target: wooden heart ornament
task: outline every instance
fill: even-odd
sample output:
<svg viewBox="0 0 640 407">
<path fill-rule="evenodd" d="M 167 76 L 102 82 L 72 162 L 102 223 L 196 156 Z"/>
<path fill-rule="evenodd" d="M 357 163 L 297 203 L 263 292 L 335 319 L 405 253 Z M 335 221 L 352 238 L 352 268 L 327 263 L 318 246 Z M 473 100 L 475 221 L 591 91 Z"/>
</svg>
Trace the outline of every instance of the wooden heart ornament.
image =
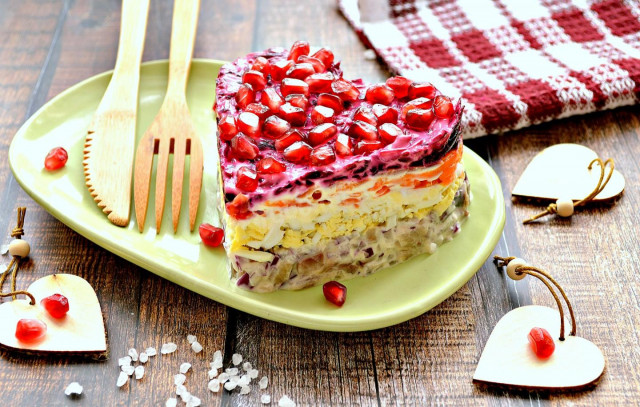
<svg viewBox="0 0 640 407">
<path fill-rule="evenodd" d="M 488 340 L 479 362 L 473 378 L 474 382 L 479 383 L 533 390 L 573 391 L 583 389 L 594 385 L 604 372 L 605 360 L 602 352 L 595 344 L 581 337 L 567 336 L 564 341 L 559 341 L 559 312 L 549 307 L 531 305 L 517 308 L 506 314 L 497 324 Z M 554 339 L 556 349 L 548 359 L 539 359 L 531 349 L 527 339 L 529 332 L 534 326 L 546 329 Z"/>
<path fill-rule="evenodd" d="M 26 290 L 36 298 L 36 305 L 31 305 L 29 299 L 20 299 L 0 304 L 0 345 L 9 349 L 31 353 L 50 353 L 80 355 L 90 356 L 96 358 L 106 357 L 107 351 L 107 345 L 105 327 L 100 305 L 95 292 L 88 282 L 80 277 L 68 274 L 55 274 L 47 276 L 36 281 Z M 38 319 L 47 325 L 46 335 L 39 341 L 32 343 L 20 342 L 15 335 L 17 322 L 24 318 L 33 318 Z M 42 299 L 56 293 L 64 295 L 69 300 L 69 312 L 63 317 L 58 319 L 51 316 L 40 303 Z"/>
<path fill-rule="evenodd" d="M 547 148 L 534 157 L 523 173 L 513 189 L 511 195 L 549 200 L 555 200 L 559 198 L 570 198 L 574 200 L 581 200 L 589 195 L 597 184 L 600 176 L 600 169 L 596 166 L 590 170 L 588 169 L 590 162 L 598 157 L 596 153 L 587 147 L 576 144 L 558 144 Z M 620 172 L 614 169 L 611 178 L 602 191 L 592 201 L 604 201 L 614 199 L 622 193 L 625 187 L 625 180 Z"/>
</svg>

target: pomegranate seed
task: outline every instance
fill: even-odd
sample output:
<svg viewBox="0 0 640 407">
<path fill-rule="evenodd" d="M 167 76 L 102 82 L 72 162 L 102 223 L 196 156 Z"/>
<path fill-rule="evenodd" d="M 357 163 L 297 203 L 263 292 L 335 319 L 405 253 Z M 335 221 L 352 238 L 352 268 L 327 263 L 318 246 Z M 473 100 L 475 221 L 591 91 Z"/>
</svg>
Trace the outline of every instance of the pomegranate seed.
<svg viewBox="0 0 640 407">
<path fill-rule="evenodd" d="M 294 62 L 290 60 L 279 60 L 281 61 L 271 62 L 269 66 L 269 70 L 271 77 L 273 81 L 281 81 L 285 77 L 286 73 L 294 64 Z"/>
<path fill-rule="evenodd" d="M 286 77 L 303 80 L 309 76 L 315 73 L 314 66 L 309 63 L 297 63 L 292 66 L 286 73 Z"/>
<path fill-rule="evenodd" d="M 207 223 L 204 223 L 199 226 L 199 234 L 203 243 L 207 246 L 212 247 L 218 247 L 223 242 L 224 238 L 224 231 L 220 228 Z"/>
<path fill-rule="evenodd" d="M 255 101 L 255 94 L 251 85 L 245 84 L 241 84 L 235 98 L 238 105 L 242 110 L 249 104 Z"/>
<path fill-rule="evenodd" d="M 248 84 L 252 86 L 253 90 L 259 91 L 265 88 L 267 81 L 265 77 L 261 72 L 257 71 L 249 70 L 243 74 L 242 81 L 243 83 Z"/>
<path fill-rule="evenodd" d="M 226 209 L 228 214 L 236 219 L 246 219 L 252 216 L 252 212 L 249 209 L 249 200 L 246 196 L 242 194 L 238 194 L 233 200 L 232 202 L 226 203 Z"/>
<path fill-rule="evenodd" d="M 378 129 L 378 133 L 381 139 L 384 143 L 389 144 L 393 143 L 397 137 L 403 135 L 402 131 L 399 127 L 392 123 L 383 123 Z"/>
<path fill-rule="evenodd" d="M 331 139 L 338 133 L 338 129 L 336 125 L 331 123 L 326 123 L 317 126 L 310 130 L 308 134 L 308 141 L 312 146 L 316 146 L 322 144 Z"/>
<path fill-rule="evenodd" d="M 294 143 L 299 141 L 303 141 L 303 136 L 301 132 L 297 130 L 291 130 L 283 136 L 275 141 L 275 147 L 277 151 L 282 152 L 288 147 Z"/>
<path fill-rule="evenodd" d="M 336 156 L 334 151 L 332 147 L 328 145 L 324 145 L 313 149 L 311 156 L 311 163 L 316 166 L 320 166 L 327 165 L 332 163 L 336 161 Z"/>
<path fill-rule="evenodd" d="M 354 137 L 358 139 L 365 140 L 374 141 L 378 140 L 377 131 L 376 127 L 371 125 L 371 124 L 360 121 L 355 121 L 351 126 L 349 130 L 349 134 Z"/>
<path fill-rule="evenodd" d="M 266 106 L 273 112 L 277 112 L 279 108 L 284 102 L 284 101 L 274 88 L 267 88 L 262 92 L 261 96 L 261 100 L 262 104 Z"/>
<path fill-rule="evenodd" d="M 304 55 L 303 55 L 298 58 L 296 62 L 299 63 L 308 63 L 312 65 L 316 73 L 326 72 L 326 67 L 323 62 L 318 59 L 317 58 Z"/>
<path fill-rule="evenodd" d="M 416 109 L 431 109 L 433 104 L 433 100 L 425 97 L 420 97 L 409 102 L 404 105 L 402 109 L 402 119 L 406 118 L 406 114 L 411 110 Z"/>
<path fill-rule="evenodd" d="M 239 132 L 230 142 L 231 146 L 230 152 L 232 157 L 242 160 L 251 160 L 257 157 L 259 150 L 253 141 L 245 135 Z"/>
<path fill-rule="evenodd" d="M 257 58 L 256 59 L 249 70 L 257 71 L 262 73 L 266 76 L 267 72 L 265 72 L 265 68 L 267 68 L 269 64 L 269 61 L 265 58 L 261 56 Z"/>
<path fill-rule="evenodd" d="M 334 79 L 334 75 L 330 72 L 325 72 L 321 73 L 316 73 L 311 75 L 304 80 L 309 85 L 309 89 L 311 93 L 331 92 L 331 85 Z"/>
<path fill-rule="evenodd" d="M 385 85 L 381 84 L 377 84 L 369 87 L 365 94 L 365 99 L 371 103 L 379 103 L 385 105 L 391 104 L 394 98 L 394 94 L 393 90 L 389 87 Z"/>
<path fill-rule="evenodd" d="M 68 298 L 61 294 L 57 293 L 44 298 L 43 298 L 40 303 L 50 315 L 54 318 L 61 318 L 65 316 L 69 310 L 69 303 Z"/>
<path fill-rule="evenodd" d="M 33 342 L 37 341 L 41 339 L 46 335 L 47 327 L 45 323 L 37 319 L 20 319 L 17 323 L 15 335 L 18 340 L 22 342 Z"/>
<path fill-rule="evenodd" d="M 353 155 L 353 143 L 352 138 L 343 133 L 339 133 L 337 139 L 335 143 L 335 147 L 336 153 L 340 156 L 349 156 Z"/>
<path fill-rule="evenodd" d="M 414 129 L 419 130 L 427 130 L 433 121 L 435 117 L 433 110 L 429 109 L 413 109 L 408 112 L 405 119 L 408 126 Z"/>
<path fill-rule="evenodd" d="M 285 101 L 289 103 L 294 106 L 298 107 L 304 110 L 308 109 L 309 103 L 308 98 L 301 94 L 291 94 L 286 96 Z"/>
<path fill-rule="evenodd" d="M 372 106 L 372 111 L 377 120 L 378 125 L 381 125 L 385 123 L 391 123 L 396 124 L 398 119 L 398 111 L 394 108 L 390 107 L 380 104 L 376 104 Z"/>
<path fill-rule="evenodd" d="M 266 106 L 260 103 L 251 103 L 245 108 L 245 112 L 248 112 L 253 113 L 258 116 L 261 123 L 268 117 L 271 115 L 271 111 L 270 111 L 269 107 Z"/>
<path fill-rule="evenodd" d="M 555 344 L 553 339 L 547 330 L 543 329 L 545 328 L 533 327 L 528 335 L 528 339 L 532 349 L 538 358 L 545 359 L 550 357 L 553 353 L 555 349 Z"/>
<path fill-rule="evenodd" d="M 218 121 L 218 125 L 219 137 L 223 140 L 227 141 L 234 137 L 237 134 L 238 130 L 236 126 L 235 118 L 230 115 L 225 117 Z"/>
<path fill-rule="evenodd" d="M 56 147 L 49 151 L 45 158 L 44 162 L 44 166 L 46 170 L 51 171 L 57 170 L 65 166 L 68 159 L 68 153 L 64 148 L 60 147 Z"/>
<path fill-rule="evenodd" d="M 256 190 L 258 186 L 258 179 L 256 171 L 251 168 L 247 167 L 240 167 L 237 171 L 237 178 L 236 187 L 241 190 L 245 192 L 252 192 Z"/>
<path fill-rule="evenodd" d="M 307 97 L 309 96 L 309 88 L 308 84 L 301 80 L 292 78 L 285 78 L 282 80 L 281 91 L 282 95 L 286 97 L 287 95 L 294 94 L 301 94 Z"/>
<path fill-rule="evenodd" d="M 408 93 L 409 99 L 413 99 L 421 97 L 425 97 L 431 99 L 435 98 L 436 91 L 435 87 L 429 83 L 413 83 L 409 86 Z"/>
<path fill-rule="evenodd" d="M 437 95 L 434 101 L 434 111 L 436 116 L 440 118 L 447 119 L 451 118 L 454 112 L 454 108 L 450 98 L 442 95 Z"/>
<path fill-rule="evenodd" d="M 280 108 L 278 114 L 281 118 L 289 122 L 293 126 L 303 126 L 305 123 L 307 118 L 305 112 L 302 108 L 294 106 L 289 103 L 284 103 Z"/>
<path fill-rule="evenodd" d="M 342 100 L 338 96 L 326 93 L 323 93 L 318 96 L 317 105 L 325 106 L 333 109 L 336 114 L 340 114 L 342 112 L 343 108 Z"/>
<path fill-rule="evenodd" d="M 408 79 L 404 77 L 400 76 L 397 76 L 386 79 L 386 85 L 391 88 L 394 92 L 397 98 L 403 98 L 407 96 L 409 88 L 412 82 Z"/>
<path fill-rule="evenodd" d="M 280 118 L 274 115 L 267 118 L 262 127 L 262 131 L 264 136 L 268 138 L 275 139 L 283 136 L 286 132 L 290 130 L 291 126 L 289 122 Z"/>
<path fill-rule="evenodd" d="M 262 159 L 256 164 L 256 168 L 259 174 L 272 174 L 281 173 L 286 170 L 286 166 L 282 163 L 271 157 L 266 158 Z"/>
<path fill-rule="evenodd" d="M 333 92 L 344 101 L 353 102 L 357 100 L 360 94 L 360 92 L 357 88 L 353 83 L 342 78 L 332 81 L 331 88 Z"/>
<path fill-rule="evenodd" d="M 328 123 L 332 123 L 334 118 L 334 113 L 333 109 L 323 106 L 317 105 L 311 110 L 310 116 L 312 123 L 317 124 Z"/>
<path fill-rule="evenodd" d="M 288 58 L 290 60 L 296 61 L 302 55 L 308 55 L 310 51 L 310 47 L 308 42 L 304 41 L 296 41 L 292 46 L 289 53 Z"/>
<path fill-rule="evenodd" d="M 361 140 L 357 145 L 355 149 L 356 154 L 367 155 L 385 146 L 381 141 Z"/>
<path fill-rule="evenodd" d="M 330 302 L 339 307 L 343 305 L 346 299 L 347 289 L 344 285 L 336 281 L 331 281 L 323 284 L 323 293 L 326 299 Z"/>
<path fill-rule="evenodd" d="M 259 135 L 260 129 L 260 120 L 259 116 L 254 113 L 248 112 L 242 112 L 238 117 L 237 122 L 237 126 L 239 131 L 251 137 L 255 138 Z"/>
<path fill-rule="evenodd" d="M 326 48 L 321 48 L 313 54 L 311 56 L 318 59 L 319 60 L 323 63 L 326 68 L 330 68 L 333 63 L 334 59 L 334 55 L 333 53 L 330 49 Z"/>
<path fill-rule="evenodd" d="M 364 106 L 360 106 L 354 113 L 353 118 L 352 116 L 353 121 L 361 121 L 372 125 L 377 127 L 377 119 L 373 112 L 372 112 L 371 108 Z"/>
<path fill-rule="evenodd" d="M 301 141 L 297 141 L 285 149 L 283 153 L 284 157 L 289 161 L 295 163 L 301 163 L 306 162 L 309 160 L 312 149 L 309 145 Z"/>
</svg>

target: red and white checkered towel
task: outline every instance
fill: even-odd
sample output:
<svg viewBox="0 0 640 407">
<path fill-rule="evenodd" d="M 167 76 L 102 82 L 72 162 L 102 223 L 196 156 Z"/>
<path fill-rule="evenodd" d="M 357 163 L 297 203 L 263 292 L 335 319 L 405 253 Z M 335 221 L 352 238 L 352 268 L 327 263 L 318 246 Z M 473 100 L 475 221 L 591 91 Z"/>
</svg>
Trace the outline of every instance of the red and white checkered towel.
<svg viewBox="0 0 640 407">
<path fill-rule="evenodd" d="M 553 119 L 638 103 L 640 96 L 640 2 L 636 0 L 359 0 L 342 0 L 338 0 L 340 8 L 366 45 L 374 49 L 393 72 L 417 81 L 430 81 L 446 94 L 462 98 L 466 106 L 463 118 L 464 136 L 468 138 L 520 128 Z"/>
</svg>

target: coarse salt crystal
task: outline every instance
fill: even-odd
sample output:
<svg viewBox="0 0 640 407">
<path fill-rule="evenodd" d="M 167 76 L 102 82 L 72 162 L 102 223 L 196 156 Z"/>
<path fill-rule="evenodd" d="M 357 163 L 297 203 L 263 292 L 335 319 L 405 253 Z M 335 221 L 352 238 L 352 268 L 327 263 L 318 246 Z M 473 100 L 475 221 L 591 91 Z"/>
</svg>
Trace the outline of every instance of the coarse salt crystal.
<svg viewBox="0 0 640 407">
<path fill-rule="evenodd" d="M 242 367 L 244 371 L 248 371 L 252 369 L 252 366 L 250 362 L 247 362 L 243 363 Z"/>
<path fill-rule="evenodd" d="M 157 351 L 156 348 L 152 347 L 148 347 L 145 351 L 146 355 L 150 357 L 157 355 Z"/>
<path fill-rule="evenodd" d="M 224 371 L 227 373 L 231 376 L 237 375 L 239 371 L 238 368 L 228 368 Z"/>
<path fill-rule="evenodd" d="M 65 389 L 65 395 L 69 396 L 76 395 L 81 395 L 83 390 L 83 387 L 77 382 L 71 382 Z"/>
<path fill-rule="evenodd" d="M 214 363 L 217 359 L 218 360 L 222 361 L 223 360 L 223 356 L 221 351 L 220 350 L 216 350 L 214 353 Z"/>
<path fill-rule="evenodd" d="M 191 400 L 192 396 L 189 391 L 185 391 L 180 394 L 180 396 L 181 400 L 185 403 L 187 403 Z"/>
<path fill-rule="evenodd" d="M 191 344 L 191 349 L 196 353 L 198 353 L 202 351 L 203 349 L 202 345 L 198 342 L 196 341 Z"/>
<path fill-rule="evenodd" d="M 145 352 L 141 352 L 139 356 L 139 359 L 140 363 L 144 363 L 143 364 L 147 362 L 149 358 L 148 354 Z"/>
<path fill-rule="evenodd" d="M 230 391 L 234 390 L 237 386 L 237 383 L 231 382 L 232 381 L 228 381 L 224 384 L 224 388 L 229 391 Z"/>
<path fill-rule="evenodd" d="M 212 379 L 208 384 L 208 389 L 213 392 L 218 392 L 220 389 L 220 383 L 218 379 Z"/>
<path fill-rule="evenodd" d="M 186 380 L 186 376 L 183 374 L 176 374 L 174 377 L 174 384 L 177 385 L 182 385 L 184 384 Z"/>
<path fill-rule="evenodd" d="M 131 358 L 131 360 L 135 362 L 136 361 L 138 360 L 138 353 L 135 348 L 131 348 L 130 350 L 129 348 L 128 354 Z"/>
<path fill-rule="evenodd" d="M 185 374 L 188 372 L 192 365 L 190 363 L 186 363 L 186 362 L 181 364 L 179 369 L 180 373 Z"/>
<path fill-rule="evenodd" d="M 174 352 L 177 350 L 177 346 L 175 343 L 171 342 L 165 344 L 163 344 L 161 348 L 161 354 L 169 354 Z"/>
<path fill-rule="evenodd" d="M 125 365 L 121 367 L 122 372 L 126 373 L 129 376 L 133 375 L 135 369 L 133 366 L 129 365 Z"/>
<path fill-rule="evenodd" d="M 124 356 L 126 357 L 119 358 L 118 361 L 118 365 L 121 366 L 130 365 L 132 361 L 131 357 L 129 356 Z"/>
<path fill-rule="evenodd" d="M 240 364 L 242 362 L 243 358 L 241 354 L 236 353 L 232 355 L 232 362 L 234 366 L 236 366 Z"/>
<path fill-rule="evenodd" d="M 234 375 L 229 377 L 229 382 L 233 383 L 237 385 L 239 384 L 239 382 L 240 378 L 238 376 Z"/>
<path fill-rule="evenodd" d="M 124 372 L 120 372 L 120 373 L 117 380 L 117 387 L 121 387 L 128 381 L 129 377 L 129 375 L 128 374 Z"/>
<path fill-rule="evenodd" d="M 268 384 L 268 378 L 265 376 L 264 376 L 260 379 L 259 384 L 259 388 L 263 390 L 267 388 Z"/>
<path fill-rule="evenodd" d="M 186 387 L 185 386 L 180 384 L 181 385 L 176 385 L 176 390 L 175 392 L 177 396 L 180 396 L 187 391 Z"/>
<path fill-rule="evenodd" d="M 281 407 L 294 407 L 296 406 L 295 402 L 288 397 L 289 396 L 283 395 L 278 402 L 278 406 Z"/>
<path fill-rule="evenodd" d="M 266 394 L 265 394 L 261 396 L 260 400 L 262 404 L 269 404 L 271 401 L 271 399 L 270 395 Z"/>
<path fill-rule="evenodd" d="M 241 386 L 240 394 L 243 395 L 245 395 L 249 393 L 250 391 L 250 387 L 245 385 L 243 386 Z"/>
<path fill-rule="evenodd" d="M 189 344 L 191 344 L 197 341 L 197 339 L 195 335 L 187 335 L 187 340 Z"/>
<path fill-rule="evenodd" d="M 175 398 L 170 398 L 166 400 L 165 407 L 176 407 L 177 405 L 177 399 Z"/>
<path fill-rule="evenodd" d="M 187 407 L 197 407 L 201 405 L 201 401 L 198 397 L 192 396 L 190 400 L 187 403 Z"/>
<path fill-rule="evenodd" d="M 212 369 L 208 371 L 208 375 L 209 379 L 210 380 L 218 376 L 218 370 L 216 369 Z"/>
<path fill-rule="evenodd" d="M 211 363 L 210 365 L 212 369 L 219 369 L 223 367 L 223 363 L 222 359 L 217 359 L 212 362 Z"/>
<path fill-rule="evenodd" d="M 138 380 L 142 379 L 142 378 L 144 375 L 144 367 L 140 365 L 139 365 L 135 367 L 135 378 Z"/>
<path fill-rule="evenodd" d="M 239 380 L 238 383 L 239 385 L 244 386 L 248 385 L 251 381 L 250 377 L 247 375 L 242 375 Z"/>
<path fill-rule="evenodd" d="M 247 373 L 250 378 L 253 379 L 257 378 L 259 374 L 259 371 L 257 369 L 253 369 L 247 372 Z"/>
<path fill-rule="evenodd" d="M 219 383 L 224 383 L 228 381 L 229 379 L 229 374 L 225 372 L 224 372 L 219 375 L 218 380 L 221 382 Z"/>
</svg>

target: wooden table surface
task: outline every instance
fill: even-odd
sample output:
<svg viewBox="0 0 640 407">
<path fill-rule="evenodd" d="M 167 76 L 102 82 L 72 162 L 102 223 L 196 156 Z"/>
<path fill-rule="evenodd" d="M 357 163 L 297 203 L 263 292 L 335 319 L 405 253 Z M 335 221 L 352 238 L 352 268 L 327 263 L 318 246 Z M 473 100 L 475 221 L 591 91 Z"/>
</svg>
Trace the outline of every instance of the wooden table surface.
<svg viewBox="0 0 640 407">
<path fill-rule="evenodd" d="M 19 186 L 9 170 L 7 154 L 11 139 L 27 118 L 52 97 L 81 80 L 114 67 L 120 18 L 120 2 L 113 0 L 0 0 L 0 230 L 8 235 L 14 226 L 16 207 L 27 206 L 26 232 L 33 251 L 19 276 L 19 286 L 25 287 L 39 277 L 56 272 L 74 273 L 88 280 L 97 292 L 105 315 L 111 356 L 104 362 L 59 358 L 36 358 L 0 351 L 0 394 L 8 405 L 40 406 L 45 405 L 162 405 L 173 392 L 172 378 L 182 361 L 193 360 L 195 370 L 188 379 L 189 389 L 207 405 L 259 405 L 259 390 L 243 397 L 236 392 L 210 393 L 206 388 L 206 368 L 215 350 L 222 349 L 226 363 L 237 351 L 271 380 L 267 391 L 276 402 L 285 393 L 300 405 L 362 406 L 383 405 L 635 405 L 640 401 L 640 296 L 638 283 L 640 200 L 636 187 L 640 180 L 640 108 L 636 106 L 566 119 L 499 136 L 491 136 L 464 142 L 488 161 L 500 177 L 506 201 L 506 227 L 494 253 L 522 257 L 551 272 L 566 289 L 577 313 L 578 334 L 596 343 L 607 357 L 606 373 L 596 389 L 564 395 L 480 389 L 472 383 L 472 374 L 494 325 L 508 310 L 527 304 L 555 306 L 552 298 L 537 280 L 510 281 L 488 260 L 471 280 L 446 301 L 420 317 L 386 329 L 356 333 L 319 332 L 283 325 L 240 312 L 188 291 L 122 259 L 78 235 L 38 206 Z M 203 0 L 194 57 L 230 60 L 251 51 L 303 39 L 333 48 L 348 75 L 381 81 L 389 74 L 376 62 L 363 57 L 363 47 L 332 1 L 243 1 Z M 626 178 L 627 190 L 617 204 L 590 206 L 570 219 L 550 218 L 536 225 L 524 226 L 520 222 L 543 206 L 511 201 L 510 192 L 529 160 L 545 146 L 574 141 L 592 148 L 603 158 L 612 157 Z M 172 340 L 180 345 L 177 356 L 151 359 L 144 379 L 117 389 L 118 360 L 131 347 L 158 346 Z M 152 0 L 143 60 L 168 58 L 172 1 Z M 73 400 L 63 395 L 66 386 L 75 380 L 85 387 L 81 398 Z M 196 334 L 205 350 L 195 357 L 187 347 L 186 334 Z"/>
</svg>

